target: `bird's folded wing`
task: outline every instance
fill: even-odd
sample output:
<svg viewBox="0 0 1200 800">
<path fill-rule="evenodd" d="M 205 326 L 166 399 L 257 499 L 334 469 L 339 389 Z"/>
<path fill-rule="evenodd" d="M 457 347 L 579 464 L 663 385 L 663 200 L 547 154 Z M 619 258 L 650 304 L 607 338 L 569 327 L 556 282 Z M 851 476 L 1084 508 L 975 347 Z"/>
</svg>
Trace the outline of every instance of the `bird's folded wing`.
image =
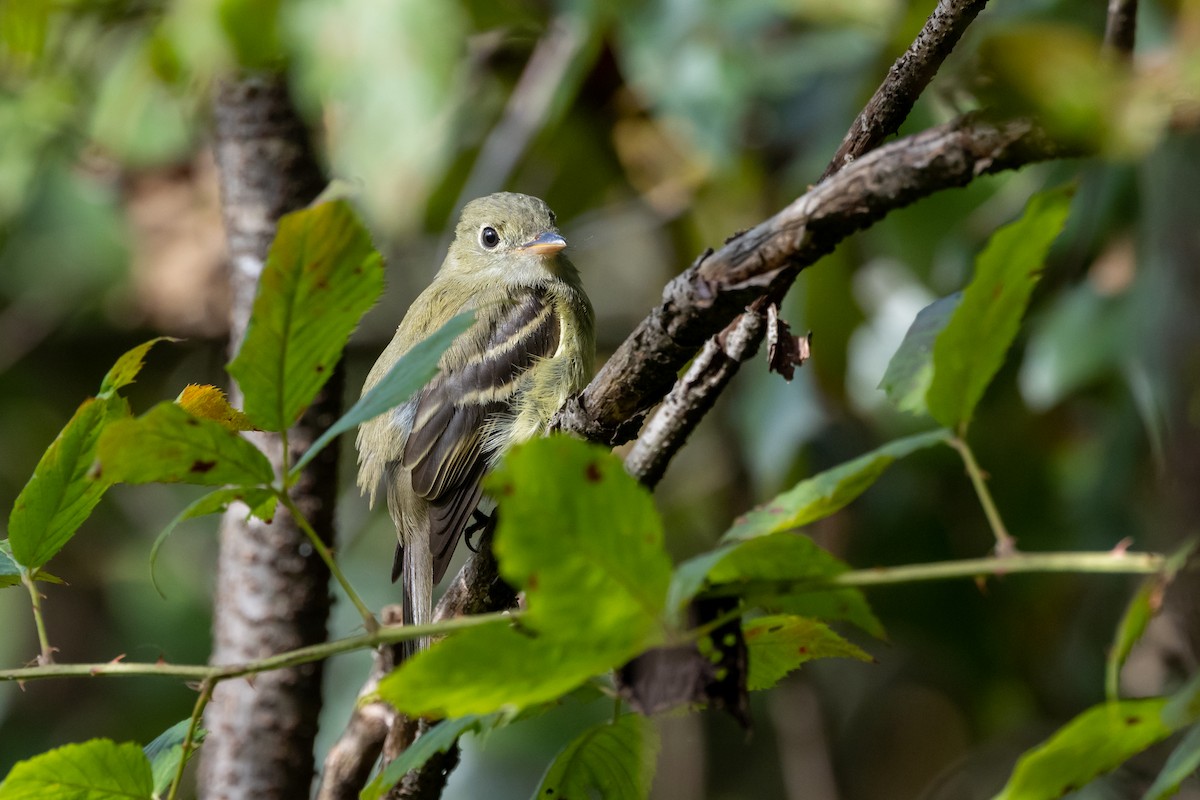
<svg viewBox="0 0 1200 800">
<path fill-rule="evenodd" d="M 452 348 L 443 359 L 442 371 L 423 391 L 417 404 L 412 428 L 400 461 L 411 473 L 413 491 L 430 501 L 430 533 L 435 583 L 442 577 L 464 526 L 480 499 L 480 483 L 492 454 L 485 451 L 485 426 L 508 413 L 524 373 L 540 359 L 553 356 L 559 345 L 560 321 L 547 292 L 529 287 L 507 297 L 501 302 L 481 304 L 477 310 L 477 323 L 458 341 L 472 345 Z"/>
</svg>

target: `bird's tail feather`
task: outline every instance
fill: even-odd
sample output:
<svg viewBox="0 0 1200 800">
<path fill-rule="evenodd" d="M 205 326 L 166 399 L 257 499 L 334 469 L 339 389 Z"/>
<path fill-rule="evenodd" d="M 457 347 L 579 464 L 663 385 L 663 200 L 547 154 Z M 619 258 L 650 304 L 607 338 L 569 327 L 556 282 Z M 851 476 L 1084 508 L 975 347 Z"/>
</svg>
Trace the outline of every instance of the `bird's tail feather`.
<svg viewBox="0 0 1200 800">
<path fill-rule="evenodd" d="M 402 547 L 402 572 L 403 624 L 408 625 L 422 625 L 432 622 L 432 599 L 433 583 L 432 576 L 433 568 L 428 536 L 415 536 L 413 541 Z M 406 641 L 401 651 L 405 659 L 428 647 L 428 638 L 423 637 Z"/>
</svg>

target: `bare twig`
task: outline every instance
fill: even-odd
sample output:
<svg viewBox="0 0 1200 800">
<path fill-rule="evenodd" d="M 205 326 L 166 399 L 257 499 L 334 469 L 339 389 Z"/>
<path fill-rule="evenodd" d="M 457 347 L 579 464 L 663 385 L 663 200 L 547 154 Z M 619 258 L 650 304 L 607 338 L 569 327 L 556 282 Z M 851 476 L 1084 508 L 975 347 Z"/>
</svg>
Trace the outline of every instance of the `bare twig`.
<svg viewBox="0 0 1200 800">
<path fill-rule="evenodd" d="M 1136 37 L 1136 19 L 1138 4 L 1138 0 L 1109 0 L 1104 40 L 1105 48 L 1107 52 L 1127 58 L 1131 55 L 1134 49 Z"/>
<path fill-rule="evenodd" d="M 685 374 L 674 386 L 657 412 L 641 432 L 635 444 L 625 459 L 625 470 L 649 488 L 653 488 L 661 478 L 671 457 L 676 453 L 744 361 L 752 357 L 759 347 L 765 323 L 759 300 L 738 317 L 718 335 L 708 340 Z"/>
<path fill-rule="evenodd" d="M 986 0 L 940 0 L 915 40 L 891 67 L 886 78 L 852 124 L 838 149 L 820 179 L 824 180 L 858 157 L 876 148 L 883 140 L 897 131 L 920 95 L 928 85 L 945 59 L 957 44 L 963 33 L 986 4 Z"/>
<path fill-rule="evenodd" d="M 579 71 L 577 62 L 591 34 L 588 19 L 576 13 L 565 13 L 552 20 L 531 54 L 506 106 L 502 117 L 486 138 L 460 196 L 458 206 L 475 197 L 494 191 L 508 179 L 533 138 L 546 123 L 557 95 L 571 85 L 567 74 Z"/>
</svg>

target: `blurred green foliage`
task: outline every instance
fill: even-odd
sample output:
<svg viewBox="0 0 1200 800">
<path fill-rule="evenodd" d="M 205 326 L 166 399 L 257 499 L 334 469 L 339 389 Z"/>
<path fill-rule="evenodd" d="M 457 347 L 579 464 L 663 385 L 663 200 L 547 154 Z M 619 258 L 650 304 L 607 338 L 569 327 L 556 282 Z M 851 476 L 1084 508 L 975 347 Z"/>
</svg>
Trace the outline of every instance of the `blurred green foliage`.
<svg viewBox="0 0 1200 800">
<path fill-rule="evenodd" d="M 285 69 L 331 173 L 357 184 L 362 207 L 388 258 L 390 292 L 353 343 L 349 384 L 355 386 L 434 267 L 461 192 L 510 188 L 544 196 L 556 210 L 599 312 L 602 344 L 611 348 L 657 300 L 663 282 L 706 248 L 784 205 L 817 178 L 853 117 L 934 5 L 900 0 L 613 3 L 456 0 L 378 4 L 325 0 L 262 4 L 232 0 L 8 0 L 0 5 L 0 495 L 7 510 L 46 448 L 117 356 L 149 334 L 191 334 L 189 343 L 156 354 L 127 394 L 136 414 L 192 383 L 220 381 L 225 342 L 163 321 L 146 274 L 171 285 L 196 265 L 153 248 L 163 233 L 140 210 L 172 207 L 164 190 L 210 186 L 208 106 L 213 81 L 239 67 Z M 919 308 L 962 287 L 981 244 L 1042 186 L 1079 181 L 1072 217 L 1044 269 L 1026 324 L 975 412 L 971 440 L 1010 531 L 1024 549 L 1105 549 L 1128 537 L 1141 549 L 1168 549 L 1195 525 L 1200 464 L 1200 321 L 1196 314 L 1200 180 L 1200 14 L 1194 2 L 1142 2 L 1137 57 L 1129 64 L 1096 62 L 1104 5 L 1074 0 L 1020 0 L 988 8 L 919 102 L 904 130 L 914 131 L 985 103 L 1043 114 L 1059 132 L 1103 149 L 1106 158 L 1046 165 L 982 180 L 888 216 L 803 274 L 783 309 L 796 330 L 813 329 L 813 358 L 790 385 L 751 363 L 679 457 L 658 492 L 669 548 L 678 560 L 709 548 L 736 515 L 804 477 L 862 454 L 923 424 L 892 410 L 875 386 Z M 1011 576 L 986 587 L 955 583 L 873 590 L 868 597 L 892 641 L 873 664 L 809 665 L 755 705 L 756 737 L 747 743 L 729 720 L 707 716 L 663 744 L 658 796 L 697 779 L 711 798 L 785 797 L 791 763 L 817 754 L 846 798 L 904 797 L 1002 785 L 1017 753 L 1104 695 L 1105 652 L 1133 584 L 1120 579 Z M 69 586 L 45 586 L 47 623 L 63 660 L 204 660 L 208 655 L 213 527 L 191 522 L 158 559 L 164 601 L 146 579 L 151 539 L 196 493 L 180 487 L 114 487 L 53 567 Z M 954 453 L 938 448 L 907 457 L 851 506 L 809 531 L 847 563 L 860 567 L 982 555 L 992 545 L 987 526 Z M 0 686 L 0 773 L 28 755 L 92 736 L 145 742 L 189 712 L 195 696 L 178 684 L 110 681 Z M 451 779 L 453 797 L 486 780 L 497 798 L 529 796 L 553 753 L 605 712 L 569 705 L 521 728 L 520 741 L 495 731 Z M 385 573 L 394 534 L 347 486 L 340 513 L 344 567 L 374 608 L 395 599 Z M 0 662 L 16 666 L 37 652 L 25 595 L 0 591 Z M 365 655 L 332 662 L 322 748 L 336 736 L 366 669 Z M 559 24 L 569 45 L 550 74 L 525 73 L 527 62 Z M 500 137 L 517 154 L 505 170 L 480 162 Z M 1125 676 L 1135 692 L 1163 689 L 1131 660 Z M 185 293 L 184 302 L 220 317 L 221 297 Z M 358 617 L 341 602 L 331 629 L 350 632 Z M 819 697 L 819 714 L 791 702 L 807 686 Z M 821 745 L 798 752 L 797 717 Z M 216 224 L 198 212 L 197 231 Z"/>
</svg>

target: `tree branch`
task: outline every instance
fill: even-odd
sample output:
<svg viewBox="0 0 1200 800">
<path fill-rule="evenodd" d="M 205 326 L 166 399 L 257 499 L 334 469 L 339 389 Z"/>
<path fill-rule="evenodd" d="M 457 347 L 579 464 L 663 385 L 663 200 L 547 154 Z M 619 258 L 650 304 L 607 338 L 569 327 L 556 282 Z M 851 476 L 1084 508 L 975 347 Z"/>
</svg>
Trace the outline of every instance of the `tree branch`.
<svg viewBox="0 0 1200 800">
<path fill-rule="evenodd" d="M 730 239 L 720 250 L 706 252 L 664 288 L 663 300 L 617 349 L 583 393 L 567 403 L 554 420 L 558 427 L 597 442 L 615 445 L 633 438 L 647 410 L 662 398 L 673 384 L 675 375 L 700 346 L 779 280 L 790 282 L 800 271 L 831 251 L 843 239 L 893 211 L 940 190 L 963 186 L 978 176 L 1023 166 L 1031 162 L 1068 155 L 1028 119 L 997 123 L 972 115 L 897 141 L 858 159 L 759 225 Z"/>
<path fill-rule="evenodd" d="M 1131 56 L 1134 49 L 1136 37 L 1136 19 L 1138 4 L 1138 0 L 1109 0 L 1104 38 L 1105 51 L 1127 58 Z"/>
<path fill-rule="evenodd" d="M 887 76 L 855 120 L 820 178 L 824 180 L 858 157 L 874 149 L 889 136 L 896 132 L 945 59 L 957 44 L 963 33 L 986 4 L 986 0 L 940 0 L 917 37 L 905 52 L 894 62 Z"/>
</svg>

